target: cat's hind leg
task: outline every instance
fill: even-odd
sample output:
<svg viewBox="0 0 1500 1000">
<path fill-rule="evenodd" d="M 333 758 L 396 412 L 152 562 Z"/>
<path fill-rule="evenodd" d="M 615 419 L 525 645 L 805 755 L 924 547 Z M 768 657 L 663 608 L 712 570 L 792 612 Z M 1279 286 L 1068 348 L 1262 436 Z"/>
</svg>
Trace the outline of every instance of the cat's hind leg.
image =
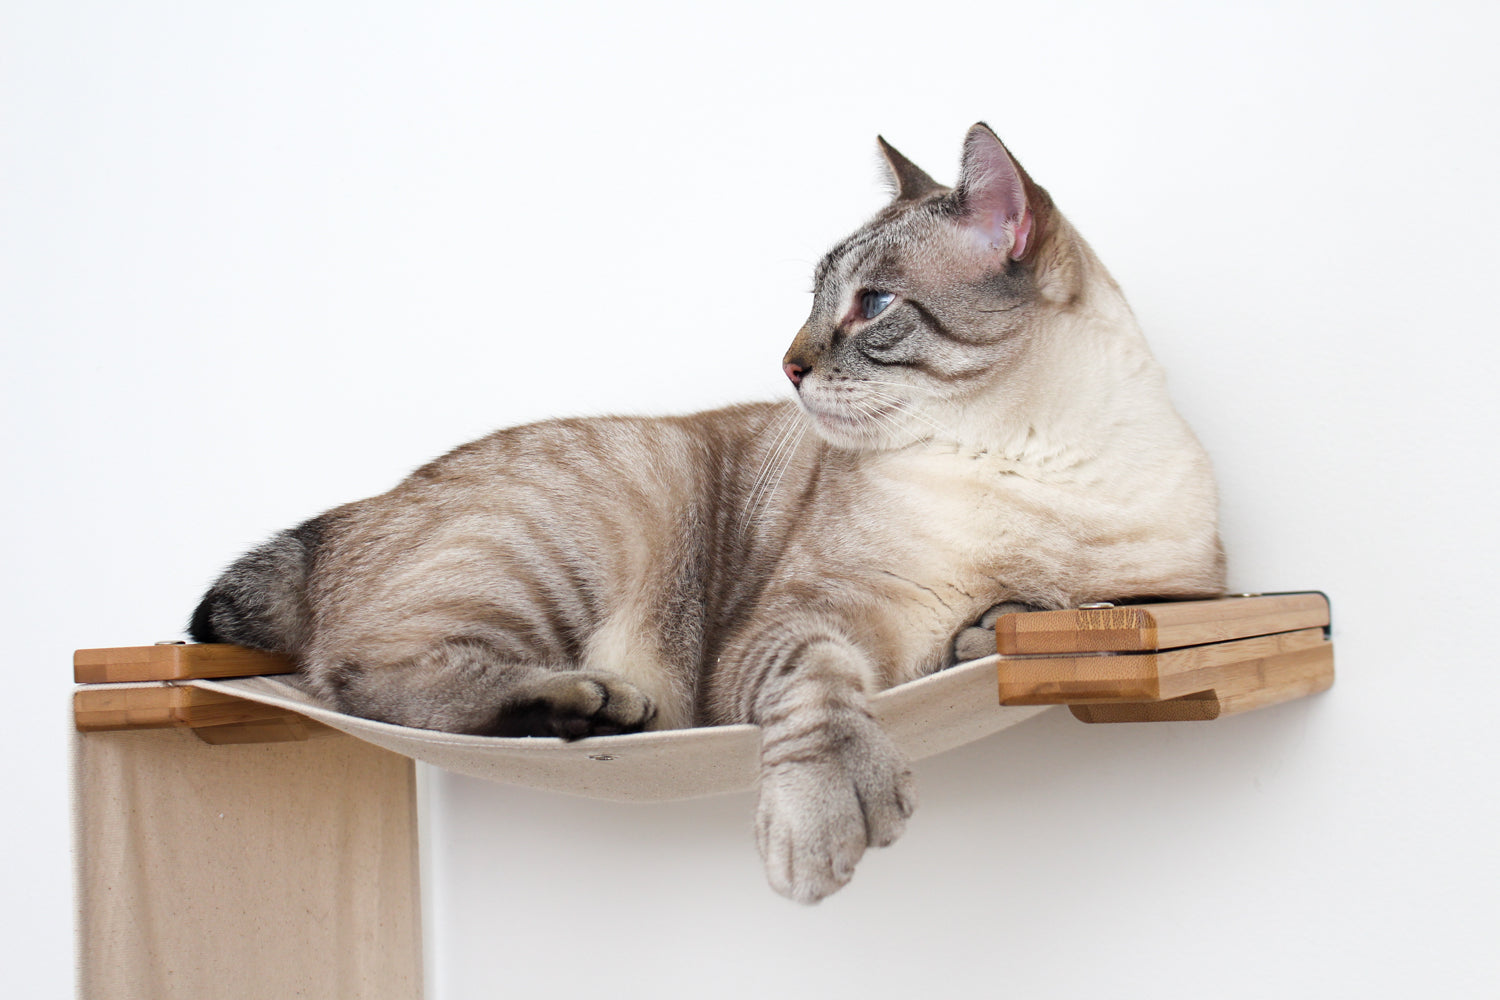
<svg viewBox="0 0 1500 1000">
<path fill-rule="evenodd" d="M 1038 606 L 1013 601 L 994 605 L 974 624 L 962 630 L 954 640 L 952 653 L 954 661 L 966 661 L 995 654 L 997 650 L 996 625 L 999 617 L 1005 614 L 1034 612 L 1045 609 Z"/>
<path fill-rule="evenodd" d="M 331 698 L 343 712 L 395 724 L 454 733 L 499 736 L 548 736 L 566 739 L 637 732 L 649 726 L 657 714 L 653 700 L 627 680 L 612 672 L 510 662 L 492 645 L 477 639 L 455 639 L 439 644 L 403 661 L 374 665 L 351 659 L 312 661 L 304 668 L 315 688 Z"/>
<path fill-rule="evenodd" d="M 651 724 L 656 714 L 655 704 L 650 698 L 624 678 L 606 671 L 562 670 L 541 673 L 521 683 L 513 701 L 500 712 L 483 734 L 498 736 L 553 736 L 568 740 L 591 736 L 615 735 L 641 731 Z"/>
</svg>

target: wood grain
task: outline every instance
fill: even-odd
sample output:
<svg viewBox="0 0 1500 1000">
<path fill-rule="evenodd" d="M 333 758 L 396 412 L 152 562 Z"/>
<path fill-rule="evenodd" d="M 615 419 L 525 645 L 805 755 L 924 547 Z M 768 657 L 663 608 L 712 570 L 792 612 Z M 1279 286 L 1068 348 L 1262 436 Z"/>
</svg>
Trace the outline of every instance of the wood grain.
<svg viewBox="0 0 1500 1000">
<path fill-rule="evenodd" d="M 1000 655 L 1034 655 L 1058 653 L 1127 652 L 1170 649 L 1310 628 L 1326 628 L 1330 622 L 1329 602 L 1322 593 L 1308 592 L 1247 597 L 1011 614 L 1001 616 L 996 623 L 997 647 Z"/>
<path fill-rule="evenodd" d="M 74 653 L 74 678 L 76 683 L 115 683 L 254 676 L 295 672 L 295 666 L 289 659 L 281 655 L 229 644 L 162 644 L 158 645 L 79 650 Z"/>
<path fill-rule="evenodd" d="M 1326 644 L 1322 630 L 1317 628 L 1178 649 L 1132 653 L 1002 658 L 998 666 L 1001 705 L 1022 705 L 1160 701 L 1209 690 L 1248 669 L 1246 665 L 1269 656 Z"/>
<path fill-rule="evenodd" d="M 144 687 L 89 687 L 76 690 L 74 694 L 75 727 L 81 732 L 180 727 L 193 729 L 205 742 L 218 743 L 269 742 L 308 739 L 307 722 L 293 713 L 229 695 L 169 684 Z"/>
<path fill-rule="evenodd" d="M 1334 680 L 1333 643 L 1323 642 L 1316 646 L 1265 657 L 1242 665 L 1237 675 L 1223 679 L 1218 688 L 1158 702 L 1074 704 L 1069 708 L 1076 718 L 1087 723 L 1181 721 L 1206 721 L 1280 703 L 1328 690 Z"/>
</svg>

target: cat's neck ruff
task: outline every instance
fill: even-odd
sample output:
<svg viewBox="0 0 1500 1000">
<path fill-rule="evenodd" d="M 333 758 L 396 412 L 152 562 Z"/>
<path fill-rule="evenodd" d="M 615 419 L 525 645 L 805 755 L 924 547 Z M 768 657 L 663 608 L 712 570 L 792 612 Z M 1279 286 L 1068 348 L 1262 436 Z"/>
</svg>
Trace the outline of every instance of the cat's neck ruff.
<svg viewBox="0 0 1500 1000">
<path fill-rule="evenodd" d="M 1200 446 L 1169 400 L 1164 377 L 1123 297 L 1112 290 L 1092 296 L 1088 307 L 1059 314 L 1034 333 L 1013 370 L 1002 373 L 991 390 L 966 403 L 930 433 L 890 452 L 889 459 L 958 457 L 978 469 L 1001 469 L 1036 480 L 1073 479 L 1085 467 L 1093 478 L 1109 475 L 1127 479 L 1148 471 L 1165 457 L 1188 466 L 1204 460 Z M 1142 461 L 1142 451 L 1154 453 L 1155 460 Z"/>
</svg>

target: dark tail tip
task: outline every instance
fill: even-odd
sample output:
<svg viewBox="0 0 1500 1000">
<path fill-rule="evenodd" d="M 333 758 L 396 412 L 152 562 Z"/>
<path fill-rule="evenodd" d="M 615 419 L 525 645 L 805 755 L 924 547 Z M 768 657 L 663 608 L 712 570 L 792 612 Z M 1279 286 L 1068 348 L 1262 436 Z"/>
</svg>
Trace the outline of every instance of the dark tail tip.
<svg viewBox="0 0 1500 1000">
<path fill-rule="evenodd" d="M 195 643 L 218 643 L 223 641 L 214 628 L 212 621 L 212 612 L 217 600 L 215 592 L 210 591 L 197 606 L 191 618 L 188 628 L 188 634 Z"/>
</svg>

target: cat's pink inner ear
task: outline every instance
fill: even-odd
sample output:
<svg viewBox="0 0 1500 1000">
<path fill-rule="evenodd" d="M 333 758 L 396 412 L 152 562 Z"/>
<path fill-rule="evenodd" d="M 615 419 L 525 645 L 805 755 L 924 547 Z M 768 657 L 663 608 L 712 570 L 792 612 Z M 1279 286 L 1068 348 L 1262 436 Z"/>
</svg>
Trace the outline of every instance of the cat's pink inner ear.
<svg viewBox="0 0 1500 1000">
<path fill-rule="evenodd" d="M 959 190 L 966 212 L 967 223 L 987 244 L 1017 259 L 1024 256 L 1030 240 L 1033 218 L 1026 201 L 1025 189 L 1018 170 L 998 138 L 984 125 L 976 125 L 970 132 L 965 145 Z"/>
<path fill-rule="evenodd" d="M 1033 218 L 1032 213 L 1027 208 L 1013 230 L 1013 241 L 1009 254 L 1014 259 L 1019 259 L 1024 256 L 1028 245 L 1032 228 Z"/>
</svg>

